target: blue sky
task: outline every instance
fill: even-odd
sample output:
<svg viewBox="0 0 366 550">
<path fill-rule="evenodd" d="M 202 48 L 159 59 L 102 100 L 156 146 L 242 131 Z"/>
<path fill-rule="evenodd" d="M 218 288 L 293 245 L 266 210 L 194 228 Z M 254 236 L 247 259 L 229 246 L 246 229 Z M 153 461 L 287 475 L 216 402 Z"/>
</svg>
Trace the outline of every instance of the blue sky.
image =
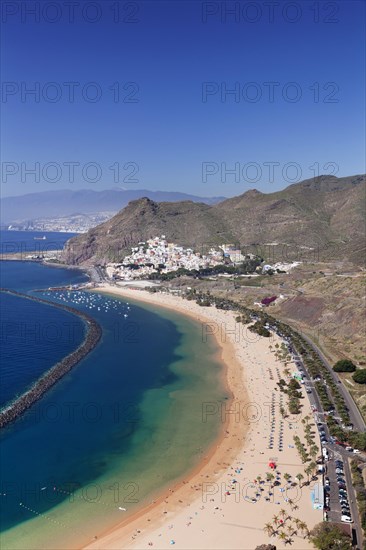
<svg viewBox="0 0 366 550">
<path fill-rule="evenodd" d="M 62 0 L 56 13 L 49 2 L 40 2 L 40 16 L 28 13 L 36 2 L 3 2 L 1 123 L 2 141 L 2 196 L 54 189 L 105 189 L 115 187 L 131 189 L 173 190 L 205 196 L 232 196 L 253 188 L 270 192 L 320 173 L 335 173 L 340 176 L 365 172 L 365 53 L 365 4 L 361 2 L 275 2 L 270 10 L 267 2 L 146 1 L 142 2 L 79 1 L 72 16 Z M 120 21 L 115 20 L 117 4 L 120 10 Z M 75 89 L 73 102 L 69 93 L 71 86 Z M 25 92 L 36 88 L 36 96 Z"/>
</svg>

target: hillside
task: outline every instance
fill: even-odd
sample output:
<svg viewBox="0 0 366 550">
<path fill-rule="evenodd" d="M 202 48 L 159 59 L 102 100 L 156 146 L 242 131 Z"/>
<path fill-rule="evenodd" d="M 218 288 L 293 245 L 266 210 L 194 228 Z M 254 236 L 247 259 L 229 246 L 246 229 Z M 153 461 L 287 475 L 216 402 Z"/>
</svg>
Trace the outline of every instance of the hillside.
<svg viewBox="0 0 366 550">
<path fill-rule="evenodd" d="M 214 208 L 202 203 L 194 203 L 190 201 L 175 203 L 162 202 L 158 203 L 146 198 L 131 201 L 128 206 L 111 219 L 83 234 L 68 241 L 66 248 L 66 262 L 72 264 L 78 264 L 94 262 L 101 263 L 120 259 L 129 252 L 131 247 L 140 241 L 159 235 L 165 234 L 169 240 L 174 241 L 186 246 L 199 247 L 210 242 L 217 244 L 226 241 L 232 241 L 234 236 Z"/>
<path fill-rule="evenodd" d="M 206 204 L 187 201 L 172 203 L 164 202 L 158 203 L 146 197 L 132 202 L 110 220 L 94 228 L 87 233 L 68 241 L 65 251 L 65 260 L 71 264 L 80 264 L 93 262 L 102 263 L 119 260 L 138 241 L 163 234 L 170 240 L 196 249 L 226 242 L 235 242 L 244 249 L 261 247 L 262 254 L 266 256 L 266 246 L 272 242 L 271 254 L 294 257 L 309 251 L 313 259 L 349 259 L 357 264 L 361 263 L 365 246 L 365 176 L 354 176 L 343 178 L 331 176 L 321 176 L 289 187 L 281 191 L 267 194 L 252 190 L 212 206 Z"/>
</svg>

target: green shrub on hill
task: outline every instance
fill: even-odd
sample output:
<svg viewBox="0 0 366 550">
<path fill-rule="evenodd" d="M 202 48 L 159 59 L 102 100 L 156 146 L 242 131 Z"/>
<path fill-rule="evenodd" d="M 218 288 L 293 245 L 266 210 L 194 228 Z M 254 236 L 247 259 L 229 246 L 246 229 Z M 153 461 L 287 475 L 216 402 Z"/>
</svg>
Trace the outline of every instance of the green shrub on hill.
<svg viewBox="0 0 366 550">
<path fill-rule="evenodd" d="M 339 360 L 333 367 L 334 372 L 353 372 L 357 369 L 353 362 L 347 359 L 341 359 L 343 360 Z"/>
<path fill-rule="evenodd" d="M 359 369 L 354 373 L 352 377 L 355 382 L 359 384 L 366 384 L 366 369 Z"/>
</svg>

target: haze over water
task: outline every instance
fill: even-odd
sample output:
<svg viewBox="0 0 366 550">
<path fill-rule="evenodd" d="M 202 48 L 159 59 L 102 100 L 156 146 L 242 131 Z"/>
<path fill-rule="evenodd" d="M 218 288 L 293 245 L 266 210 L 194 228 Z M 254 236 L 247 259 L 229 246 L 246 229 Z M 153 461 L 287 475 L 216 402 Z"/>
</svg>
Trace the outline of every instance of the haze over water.
<svg viewBox="0 0 366 550">
<path fill-rule="evenodd" d="M 123 302 L 111 297 L 82 292 L 38 295 L 84 310 L 99 322 L 103 330 L 102 341 L 92 352 L 21 418 L 2 432 L 1 475 L 1 525 L 4 548 L 71 548 L 91 540 L 98 531 L 112 526 L 145 502 L 149 502 L 154 492 L 181 476 L 196 463 L 218 433 L 220 419 L 212 417 L 207 423 L 202 422 L 202 402 L 222 400 L 227 397 L 220 384 L 221 365 L 216 357 L 217 348 L 213 342 L 202 343 L 200 325 L 168 311 Z M 82 276 L 79 271 L 51 268 L 32 263 L 2 262 L 2 285 L 24 291 L 80 281 Z M 36 303 L 29 309 L 27 300 L 17 298 L 11 311 L 27 323 L 33 323 L 36 317 L 65 323 L 64 312 Z M 29 371 L 38 376 L 39 359 L 55 360 L 65 342 L 60 339 L 54 348 L 47 342 L 29 342 Z M 22 370 L 21 362 L 15 357 L 13 368 Z M 72 321 L 80 324 L 78 335 L 82 335 L 81 322 L 74 314 Z M 11 373 L 10 355 L 4 366 Z M 64 345 L 65 354 L 71 351 L 72 346 Z"/>
</svg>

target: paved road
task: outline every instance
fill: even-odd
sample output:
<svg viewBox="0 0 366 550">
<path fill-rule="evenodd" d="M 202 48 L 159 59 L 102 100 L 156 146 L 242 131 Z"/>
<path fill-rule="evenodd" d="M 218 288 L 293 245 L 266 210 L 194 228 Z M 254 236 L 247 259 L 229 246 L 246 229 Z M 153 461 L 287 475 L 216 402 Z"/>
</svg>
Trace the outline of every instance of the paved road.
<svg viewBox="0 0 366 550">
<path fill-rule="evenodd" d="M 356 533 L 358 545 L 361 549 L 361 542 L 363 538 L 363 532 L 359 518 L 355 492 L 352 483 L 351 473 L 348 459 L 356 457 L 364 461 L 366 466 L 366 457 L 363 455 L 351 453 L 347 451 L 341 446 L 330 443 L 330 435 L 325 421 L 323 409 L 314 385 L 310 378 L 305 366 L 300 355 L 298 358 L 302 366 L 302 370 L 306 373 L 304 377 L 306 387 L 311 389 L 311 393 L 307 394 L 315 417 L 319 422 L 323 422 L 323 426 L 328 442 L 325 446 L 329 454 L 329 460 L 325 461 L 326 467 L 326 474 L 329 478 L 330 482 L 330 510 L 327 517 L 332 521 L 337 522 L 341 522 L 341 508 L 338 493 L 338 489 L 334 462 L 336 458 L 343 461 L 344 469 L 344 473 L 347 489 L 347 494 L 353 521 L 352 526 Z M 311 345 L 313 344 L 308 340 Z"/>
<path fill-rule="evenodd" d="M 366 425 L 352 397 L 343 383 L 337 383 L 340 381 L 336 373 L 334 372 L 332 367 L 322 352 L 307 336 L 302 333 L 302 336 L 314 350 L 319 356 L 326 367 L 330 373 L 334 381 L 338 384 L 338 388 L 345 401 L 346 404 L 349 410 L 349 413 L 354 429 L 361 432 L 366 430 Z"/>
</svg>

